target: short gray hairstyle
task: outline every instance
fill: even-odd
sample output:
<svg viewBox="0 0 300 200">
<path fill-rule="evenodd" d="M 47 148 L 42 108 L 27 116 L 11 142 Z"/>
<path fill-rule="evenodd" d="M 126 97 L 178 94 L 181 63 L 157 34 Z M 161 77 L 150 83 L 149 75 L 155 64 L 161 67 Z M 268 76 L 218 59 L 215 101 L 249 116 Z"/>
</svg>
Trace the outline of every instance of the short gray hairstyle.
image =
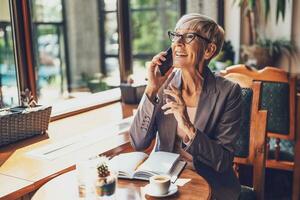
<svg viewBox="0 0 300 200">
<path fill-rule="evenodd" d="M 212 58 L 216 56 L 221 50 L 224 42 L 224 29 L 219 25 L 212 19 L 204 15 L 196 13 L 192 13 L 184 15 L 178 20 L 178 21 L 175 27 L 175 31 L 178 29 L 189 29 L 194 31 L 202 36 L 203 36 L 207 38 L 216 45 L 216 51 Z"/>
</svg>

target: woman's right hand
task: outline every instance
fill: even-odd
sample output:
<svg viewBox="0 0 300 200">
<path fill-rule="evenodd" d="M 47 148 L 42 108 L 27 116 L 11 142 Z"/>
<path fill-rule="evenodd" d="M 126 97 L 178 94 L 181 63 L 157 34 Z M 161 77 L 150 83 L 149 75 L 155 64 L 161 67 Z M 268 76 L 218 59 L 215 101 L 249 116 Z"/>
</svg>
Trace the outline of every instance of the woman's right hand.
<svg viewBox="0 0 300 200">
<path fill-rule="evenodd" d="M 173 67 L 170 68 L 167 73 L 163 76 L 162 77 L 159 71 L 159 65 L 161 65 L 163 60 L 164 62 L 166 59 L 165 57 L 167 53 L 164 51 L 154 56 L 150 63 L 147 67 L 147 75 L 148 83 L 145 92 L 150 99 L 154 99 L 159 89 L 163 84 L 165 82 L 169 75 L 172 71 Z"/>
</svg>

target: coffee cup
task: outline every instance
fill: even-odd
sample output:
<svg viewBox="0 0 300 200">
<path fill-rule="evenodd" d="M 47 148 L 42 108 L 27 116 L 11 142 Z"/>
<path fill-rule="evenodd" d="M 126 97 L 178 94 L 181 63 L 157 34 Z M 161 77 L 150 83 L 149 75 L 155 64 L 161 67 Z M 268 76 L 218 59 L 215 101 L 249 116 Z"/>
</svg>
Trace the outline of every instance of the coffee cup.
<svg viewBox="0 0 300 200">
<path fill-rule="evenodd" d="M 158 195 L 163 195 L 167 193 L 168 193 L 171 181 L 171 177 L 167 175 L 155 175 L 151 177 L 150 176 L 149 182 L 150 180 L 150 185 L 151 193 Z"/>
</svg>

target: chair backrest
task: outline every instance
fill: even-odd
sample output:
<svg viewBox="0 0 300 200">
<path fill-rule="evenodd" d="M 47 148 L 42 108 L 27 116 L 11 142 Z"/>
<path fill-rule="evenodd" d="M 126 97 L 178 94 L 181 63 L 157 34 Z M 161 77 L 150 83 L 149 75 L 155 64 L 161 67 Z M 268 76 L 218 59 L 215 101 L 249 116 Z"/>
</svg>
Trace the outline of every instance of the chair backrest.
<svg viewBox="0 0 300 200">
<path fill-rule="evenodd" d="M 259 110 L 260 90 L 261 86 L 261 82 L 257 81 L 252 82 L 252 79 L 244 75 L 236 73 L 227 73 L 224 77 L 230 80 L 239 84 L 242 88 L 242 106 L 241 127 L 241 131 L 240 136 L 237 142 L 237 148 L 235 152 L 234 164 L 240 164 L 253 165 L 253 188 L 255 192 L 258 199 L 264 199 L 265 166 L 266 154 L 266 144 L 265 146 L 266 138 L 267 112 L 265 111 Z"/>
<path fill-rule="evenodd" d="M 288 75 L 288 73 L 283 70 L 277 68 L 271 67 L 266 67 L 261 70 L 256 70 L 252 68 L 248 67 L 244 65 L 234 65 L 221 71 L 221 74 L 224 75 L 231 73 L 235 73 L 242 74 L 248 77 L 254 81 L 256 80 L 262 82 L 261 95 L 260 109 L 267 110 L 268 112 L 268 124 L 267 128 L 268 136 L 271 137 L 289 140 L 295 140 L 295 108 L 296 86 L 295 88 L 296 80 L 293 76 L 291 79 Z"/>
<path fill-rule="evenodd" d="M 275 152 L 266 153 L 269 157 L 266 162 L 266 166 L 271 168 L 295 171 L 293 172 L 293 199 L 300 200 L 300 129 L 296 127 L 296 108 L 298 104 L 298 111 L 299 109 L 300 99 L 299 94 L 296 99 L 296 77 L 290 77 L 288 73 L 280 69 L 272 67 L 266 67 L 261 70 L 256 70 L 244 65 L 236 65 L 227 68 L 219 73 L 223 76 L 234 73 L 247 77 L 248 82 L 255 81 L 261 81 L 262 86 L 260 94 L 260 98 L 259 109 L 264 109 L 268 111 L 267 128 L 267 150 L 268 152 L 271 146 L 275 146 Z M 297 120 L 299 120 L 300 113 L 297 113 Z M 283 149 L 288 152 L 282 152 Z"/>
</svg>

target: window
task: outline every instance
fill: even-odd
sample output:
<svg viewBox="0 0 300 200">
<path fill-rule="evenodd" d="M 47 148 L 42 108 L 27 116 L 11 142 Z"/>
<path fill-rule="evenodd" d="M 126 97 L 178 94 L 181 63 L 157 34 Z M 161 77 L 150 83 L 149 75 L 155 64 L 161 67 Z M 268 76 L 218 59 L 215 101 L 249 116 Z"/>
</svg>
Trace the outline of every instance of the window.
<svg viewBox="0 0 300 200">
<path fill-rule="evenodd" d="M 77 106 L 74 100 L 83 98 L 84 105 L 89 100 L 100 97 L 96 94 L 90 94 L 119 87 L 121 79 L 123 82 L 130 71 L 139 72 L 145 75 L 144 63 L 157 53 L 167 48 L 170 44 L 167 38 L 167 30 L 172 29 L 180 14 L 179 8 L 184 0 L 168 0 L 164 1 L 152 0 L 92 0 L 88 1 L 76 0 L 54 0 L 50 1 L 44 0 L 14 1 L 0 0 L 0 51 L 1 77 L 0 81 L 1 107 L 17 104 L 18 100 L 18 91 L 27 88 L 31 89 L 36 96 L 40 104 L 49 104 L 60 108 L 71 104 L 83 110 L 82 106 Z M 15 30 L 16 58 L 14 59 L 12 36 L 11 30 Z M 115 89 L 112 99 L 120 98 L 118 89 Z M 12 25 L 11 29 L 9 14 L 13 16 Z M 65 104 L 67 99 L 73 99 L 72 103 Z M 132 56 L 135 65 L 130 65 Z M 130 62 L 126 63 L 125 58 L 129 58 Z M 11 6 L 12 14 L 9 10 L 9 3 Z M 127 56 L 120 56 L 125 52 Z M 93 108 L 97 102 L 93 101 Z M 102 98 L 99 102 L 103 103 Z M 19 84 L 17 88 L 17 79 Z M 123 11 L 128 8 L 127 12 Z M 124 16 L 119 13 L 123 12 Z M 67 112 L 65 108 L 63 112 Z"/>
<path fill-rule="evenodd" d="M 130 0 L 130 12 L 132 45 L 133 65 L 133 72 L 135 75 L 135 77 L 145 77 L 146 73 L 145 68 L 145 62 L 151 60 L 154 55 L 158 53 L 167 49 L 171 44 L 168 38 L 167 31 L 169 30 L 173 30 L 176 23 L 180 16 L 180 0 L 167 0 L 163 1 L 155 0 Z"/>
<path fill-rule="evenodd" d="M 37 93 L 39 98 L 39 102 L 51 104 L 58 101 L 77 97 L 84 97 L 89 94 L 99 92 L 119 86 L 120 80 L 118 57 L 118 42 L 116 1 L 100 1 L 96 0 L 92 1 L 70 0 L 56 0 L 51 2 L 44 0 L 31 0 L 32 33 L 34 44 L 36 64 L 37 68 L 35 71 L 37 75 Z M 98 10 L 99 4 L 103 5 L 102 9 Z M 103 37 L 104 41 L 99 39 Z"/>
<path fill-rule="evenodd" d="M 14 57 L 12 33 L 11 21 L 9 11 L 9 4 L 8 0 L 0 0 L 0 58 L 0 108 L 4 107 L 13 106 L 18 104 L 18 93 L 17 82 L 16 69 Z"/>
<path fill-rule="evenodd" d="M 105 82 L 112 87 L 118 87 L 120 84 L 119 58 L 119 46 L 118 33 L 117 10 L 117 0 L 100 0 L 99 2 L 100 6 L 99 11 L 100 9 L 99 18 L 100 34 L 101 60 L 102 72 L 105 76 Z"/>
<path fill-rule="evenodd" d="M 62 4 L 61 0 L 54 0 L 50 1 L 42 0 L 31 0 L 32 20 L 32 30 L 36 64 L 35 74 L 37 75 L 36 86 L 39 103 L 44 104 L 51 104 L 59 100 L 66 98 L 65 94 L 67 93 L 66 68 L 65 55 L 63 26 L 64 26 L 62 14 Z"/>
</svg>

